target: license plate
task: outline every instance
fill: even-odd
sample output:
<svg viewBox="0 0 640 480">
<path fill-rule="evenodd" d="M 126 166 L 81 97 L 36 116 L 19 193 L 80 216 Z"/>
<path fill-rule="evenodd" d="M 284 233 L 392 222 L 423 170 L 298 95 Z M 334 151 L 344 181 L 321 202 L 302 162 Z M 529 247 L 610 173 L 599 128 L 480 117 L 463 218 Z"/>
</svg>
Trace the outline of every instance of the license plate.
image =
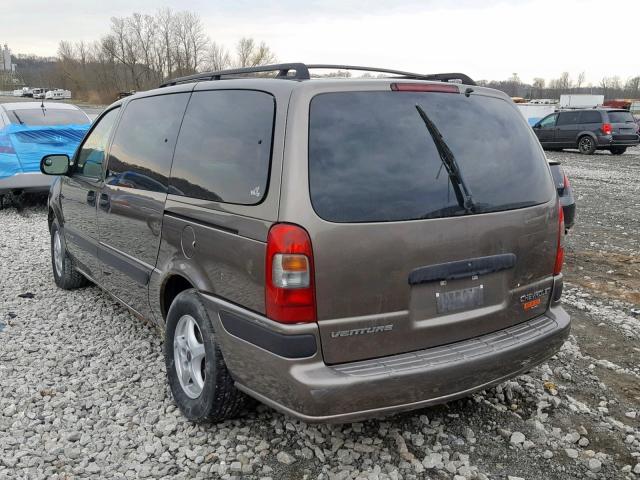
<svg viewBox="0 0 640 480">
<path fill-rule="evenodd" d="M 440 313 L 446 313 L 459 310 L 463 310 L 475 308 L 482 306 L 484 303 L 484 294 L 483 285 L 479 285 L 479 286 L 457 290 L 444 292 L 436 292 L 437 312 Z"/>
</svg>

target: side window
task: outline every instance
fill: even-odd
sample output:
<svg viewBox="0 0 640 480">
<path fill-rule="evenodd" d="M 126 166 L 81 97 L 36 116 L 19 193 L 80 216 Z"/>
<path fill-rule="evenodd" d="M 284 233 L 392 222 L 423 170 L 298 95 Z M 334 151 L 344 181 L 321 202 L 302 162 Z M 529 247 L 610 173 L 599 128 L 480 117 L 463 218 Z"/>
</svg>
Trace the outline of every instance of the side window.
<svg viewBox="0 0 640 480">
<path fill-rule="evenodd" d="M 275 109 L 275 100 L 273 96 L 263 92 L 247 90 L 194 91 L 184 118 L 176 148 L 171 175 L 170 193 L 202 199 L 229 203 L 250 205 L 259 203 L 265 195 L 268 183 Z"/>
<path fill-rule="evenodd" d="M 556 120 L 558 115 L 557 114 L 553 114 L 545 118 L 540 122 L 540 126 L 543 128 L 551 128 L 555 126 Z"/>
<path fill-rule="evenodd" d="M 188 92 L 150 97 L 133 100 L 127 105 L 116 130 L 110 151 L 107 167 L 106 183 L 110 185 L 166 193 L 171 162 L 177 136 L 189 96 Z"/>
<path fill-rule="evenodd" d="M 566 125 L 571 125 L 579 123 L 579 119 L 580 111 L 573 111 L 571 112 L 563 112 L 559 114 L 557 122 L 557 126 Z"/>
<path fill-rule="evenodd" d="M 601 113 L 598 111 L 583 111 L 580 115 L 580 123 L 584 124 L 593 123 L 602 123 Z"/>
<path fill-rule="evenodd" d="M 77 164 L 73 174 L 95 178 L 101 178 L 102 174 L 102 166 L 104 162 L 106 149 L 108 145 L 109 138 L 118 115 L 120 108 L 118 107 L 108 112 L 99 120 L 81 146 L 77 156 Z"/>
</svg>

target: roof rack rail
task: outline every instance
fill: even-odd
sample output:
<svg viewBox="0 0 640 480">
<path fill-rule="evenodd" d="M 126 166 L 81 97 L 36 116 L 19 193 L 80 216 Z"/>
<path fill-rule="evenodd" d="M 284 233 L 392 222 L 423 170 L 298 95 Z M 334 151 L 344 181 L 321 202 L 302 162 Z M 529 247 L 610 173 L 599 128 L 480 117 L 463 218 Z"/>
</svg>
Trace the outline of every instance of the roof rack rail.
<svg viewBox="0 0 640 480">
<path fill-rule="evenodd" d="M 467 74 L 459 73 L 422 74 L 384 68 L 379 68 L 359 66 L 347 65 L 317 64 L 311 64 L 306 66 L 309 70 L 314 69 L 326 69 L 349 70 L 353 70 L 371 72 L 386 73 L 400 76 L 401 77 L 409 79 L 418 79 L 436 81 L 457 83 L 461 83 L 469 85 L 477 85 Z"/>
<path fill-rule="evenodd" d="M 285 63 L 252 67 L 231 69 L 211 72 L 205 72 L 173 79 L 161 84 L 160 87 L 164 87 L 200 81 L 220 80 L 224 78 L 237 78 L 253 73 L 278 72 L 275 78 L 295 80 L 309 80 L 311 76 L 308 70 L 319 69 L 352 70 L 392 74 L 405 79 L 429 80 L 434 81 L 457 83 L 472 85 L 477 85 L 469 76 L 459 73 L 421 74 L 390 69 L 348 65 L 321 64 Z M 295 72 L 292 76 L 291 72 Z"/>
</svg>

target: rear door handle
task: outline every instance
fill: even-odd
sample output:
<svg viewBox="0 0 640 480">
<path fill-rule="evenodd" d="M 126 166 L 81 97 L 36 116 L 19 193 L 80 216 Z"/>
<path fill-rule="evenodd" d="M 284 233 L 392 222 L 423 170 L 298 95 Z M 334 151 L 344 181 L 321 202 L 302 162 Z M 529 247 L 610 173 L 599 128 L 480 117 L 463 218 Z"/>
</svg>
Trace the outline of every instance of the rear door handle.
<svg viewBox="0 0 640 480">
<path fill-rule="evenodd" d="M 99 201 L 99 207 L 103 210 L 107 212 L 109 211 L 110 205 L 110 200 L 109 195 L 105 193 L 101 193 Z"/>
<path fill-rule="evenodd" d="M 87 192 L 87 194 L 86 201 L 88 205 L 93 206 L 95 207 L 96 197 L 96 192 L 91 190 Z"/>
</svg>

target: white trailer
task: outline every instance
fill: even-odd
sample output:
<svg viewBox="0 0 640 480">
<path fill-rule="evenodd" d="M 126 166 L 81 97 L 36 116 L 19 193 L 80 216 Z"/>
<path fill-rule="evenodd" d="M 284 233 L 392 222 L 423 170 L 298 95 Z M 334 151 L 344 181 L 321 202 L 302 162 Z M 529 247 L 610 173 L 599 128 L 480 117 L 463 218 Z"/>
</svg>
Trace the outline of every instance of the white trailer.
<svg viewBox="0 0 640 480">
<path fill-rule="evenodd" d="M 516 104 L 516 105 L 531 127 L 539 121 L 546 116 L 556 111 L 555 105 L 549 104 L 523 103 Z"/>
<path fill-rule="evenodd" d="M 567 109 L 592 108 L 603 105 L 604 101 L 604 95 L 578 94 L 567 94 L 561 95 L 560 100 L 559 107 Z"/>
<path fill-rule="evenodd" d="M 71 99 L 71 92 L 68 90 L 58 89 L 54 90 L 47 91 L 45 97 L 47 99 L 53 100 L 66 99 Z"/>
</svg>

